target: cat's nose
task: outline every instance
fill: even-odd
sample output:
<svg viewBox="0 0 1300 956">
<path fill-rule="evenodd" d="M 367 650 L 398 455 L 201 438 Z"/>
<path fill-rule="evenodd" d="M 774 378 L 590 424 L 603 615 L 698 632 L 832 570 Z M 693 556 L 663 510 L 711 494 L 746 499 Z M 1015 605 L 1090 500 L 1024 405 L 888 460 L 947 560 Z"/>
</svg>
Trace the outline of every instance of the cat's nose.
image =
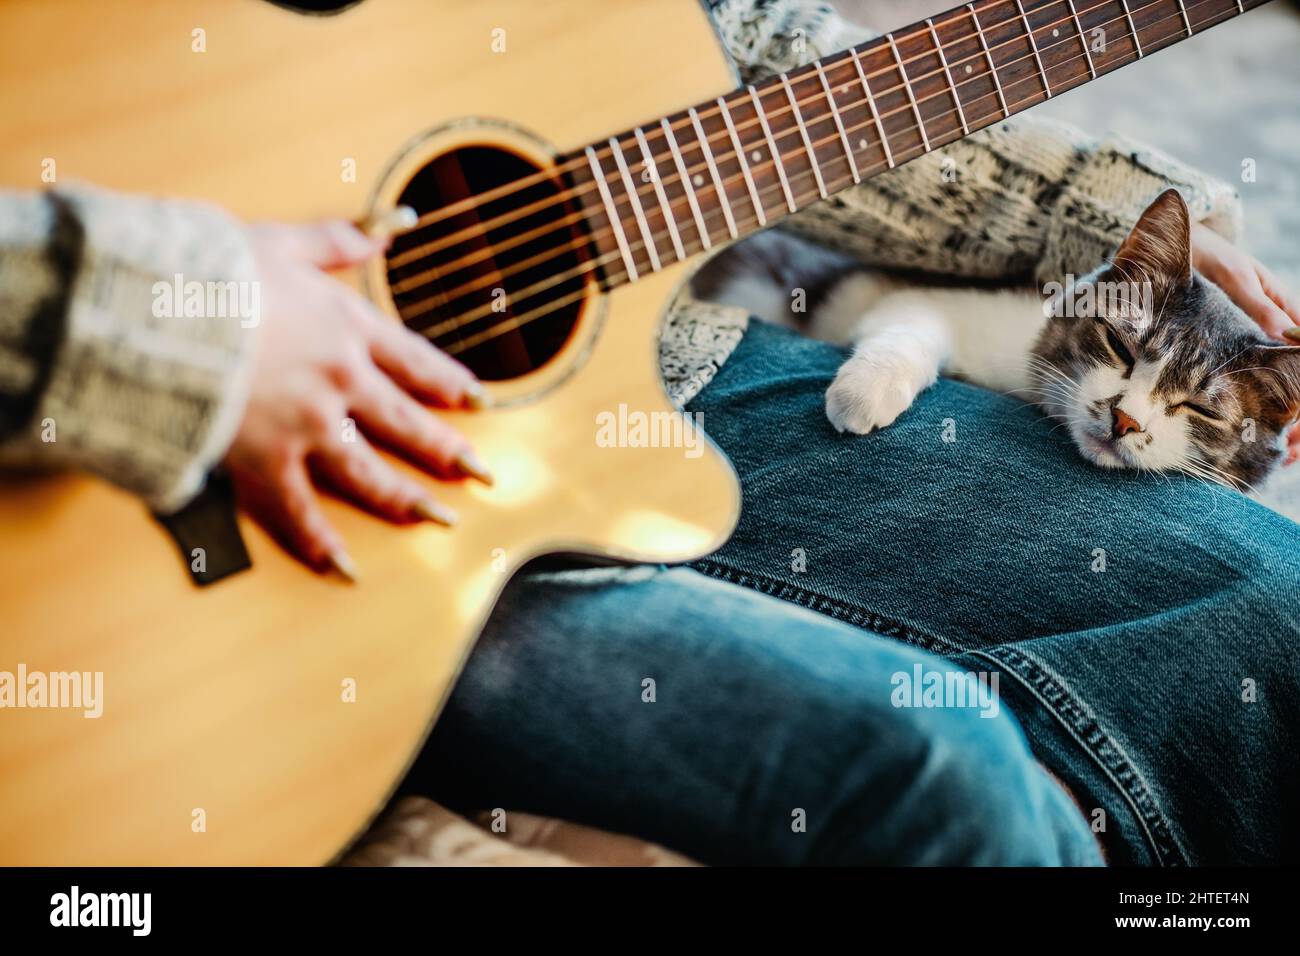
<svg viewBox="0 0 1300 956">
<path fill-rule="evenodd" d="M 1143 430 L 1137 421 L 1128 414 L 1118 407 L 1113 408 L 1113 433 L 1116 438 L 1122 437 L 1131 432 L 1140 432 Z"/>
</svg>

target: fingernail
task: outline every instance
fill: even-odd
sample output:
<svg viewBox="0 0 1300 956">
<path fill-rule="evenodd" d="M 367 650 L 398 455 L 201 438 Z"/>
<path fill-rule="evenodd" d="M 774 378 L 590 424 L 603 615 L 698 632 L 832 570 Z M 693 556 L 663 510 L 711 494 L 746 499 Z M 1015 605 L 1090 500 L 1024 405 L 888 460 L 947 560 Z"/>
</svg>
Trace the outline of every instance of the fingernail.
<svg viewBox="0 0 1300 956">
<path fill-rule="evenodd" d="M 425 520 L 447 526 L 454 526 L 459 520 L 458 514 L 454 510 L 431 499 L 426 498 L 416 502 L 412 509 L 415 514 Z"/>
<path fill-rule="evenodd" d="M 357 583 L 359 579 L 359 571 L 358 567 L 351 557 L 343 549 L 338 549 L 328 554 L 328 560 L 332 568 L 340 575 L 350 583 Z"/>
<path fill-rule="evenodd" d="M 1300 326 L 1285 330 L 1282 334 L 1284 337 L 1293 341 L 1300 342 Z"/>
<path fill-rule="evenodd" d="M 492 396 L 480 382 L 474 382 L 466 389 L 464 402 L 467 407 L 473 410 L 481 410 L 491 407 L 493 403 Z"/>
<path fill-rule="evenodd" d="M 489 486 L 494 483 L 494 478 L 486 466 L 473 451 L 469 451 L 460 453 L 455 460 L 457 466 L 463 474 L 476 479 Z"/>
<path fill-rule="evenodd" d="M 404 205 L 399 205 L 389 210 L 373 213 L 362 225 L 362 231 L 372 238 L 386 238 L 398 232 L 409 230 L 418 223 L 418 215 L 412 207 Z"/>
</svg>

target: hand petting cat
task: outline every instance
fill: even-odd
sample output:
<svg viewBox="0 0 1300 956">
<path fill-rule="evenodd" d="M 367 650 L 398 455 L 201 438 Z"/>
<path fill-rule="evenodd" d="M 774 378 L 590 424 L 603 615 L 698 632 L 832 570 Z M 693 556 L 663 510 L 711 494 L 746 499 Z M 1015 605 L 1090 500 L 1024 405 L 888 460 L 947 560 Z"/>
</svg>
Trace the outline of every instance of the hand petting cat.
<svg viewBox="0 0 1300 956">
<path fill-rule="evenodd" d="M 1263 265 L 1229 241 L 1201 223 L 1193 223 L 1191 230 L 1192 264 L 1199 272 L 1226 292 L 1240 308 L 1270 334 L 1280 338 L 1300 325 L 1300 301 Z M 1300 329 L 1290 338 L 1300 341 Z"/>
<path fill-rule="evenodd" d="M 1200 223 L 1194 223 L 1191 230 L 1192 262 L 1198 271 L 1225 291 L 1237 306 L 1271 335 L 1300 343 L 1300 301 L 1263 265 L 1222 236 Z M 1292 426 L 1288 436 L 1289 451 L 1286 464 L 1293 464 L 1300 456 L 1300 428 Z"/>
</svg>

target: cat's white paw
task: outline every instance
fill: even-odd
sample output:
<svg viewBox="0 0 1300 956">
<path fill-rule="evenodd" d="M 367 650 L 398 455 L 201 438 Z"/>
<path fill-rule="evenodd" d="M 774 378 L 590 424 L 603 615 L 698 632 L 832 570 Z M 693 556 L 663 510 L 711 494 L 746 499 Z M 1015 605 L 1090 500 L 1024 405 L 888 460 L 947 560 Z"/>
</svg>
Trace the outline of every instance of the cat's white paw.
<svg viewBox="0 0 1300 956">
<path fill-rule="evenodd" d="M 906 357 L 895 355 L 866 356 L 859 352 L 842 365 L 826 395 L 826 415 L 837 431 L 864 434 L 891 424 L 912 404 L 919 392 L 933 382 L 934 375 L 910 362 Z"/>
</svg>

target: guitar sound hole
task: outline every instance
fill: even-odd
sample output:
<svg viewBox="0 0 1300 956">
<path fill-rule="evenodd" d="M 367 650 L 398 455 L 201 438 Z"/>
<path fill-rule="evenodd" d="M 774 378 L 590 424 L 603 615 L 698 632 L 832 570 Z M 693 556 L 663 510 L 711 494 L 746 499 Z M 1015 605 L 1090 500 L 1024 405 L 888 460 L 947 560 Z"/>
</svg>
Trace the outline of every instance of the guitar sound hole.
<svg viewBox="0 0 1300 956">
<path fill-rule="evenodd" d="M 482 380 L 497 381 L 519 377 L 541 367 L 561 350 L 574 331 L 584 304 L 583 289 L 593 279 L 583 267 L 583 240 L 574 206 L 564 197 L 568 187 L 550 176 L 536 176 L 539 167 L 512 152 L 489 146 L 471 146 L 444 153 L 420 169 L 403 190 L 399 201 L 413 207 L 423 219 L 418 228 L 395 239 L 388 253 L 390 291 L 404 322 L 466 365 Z"/>
</svg>

